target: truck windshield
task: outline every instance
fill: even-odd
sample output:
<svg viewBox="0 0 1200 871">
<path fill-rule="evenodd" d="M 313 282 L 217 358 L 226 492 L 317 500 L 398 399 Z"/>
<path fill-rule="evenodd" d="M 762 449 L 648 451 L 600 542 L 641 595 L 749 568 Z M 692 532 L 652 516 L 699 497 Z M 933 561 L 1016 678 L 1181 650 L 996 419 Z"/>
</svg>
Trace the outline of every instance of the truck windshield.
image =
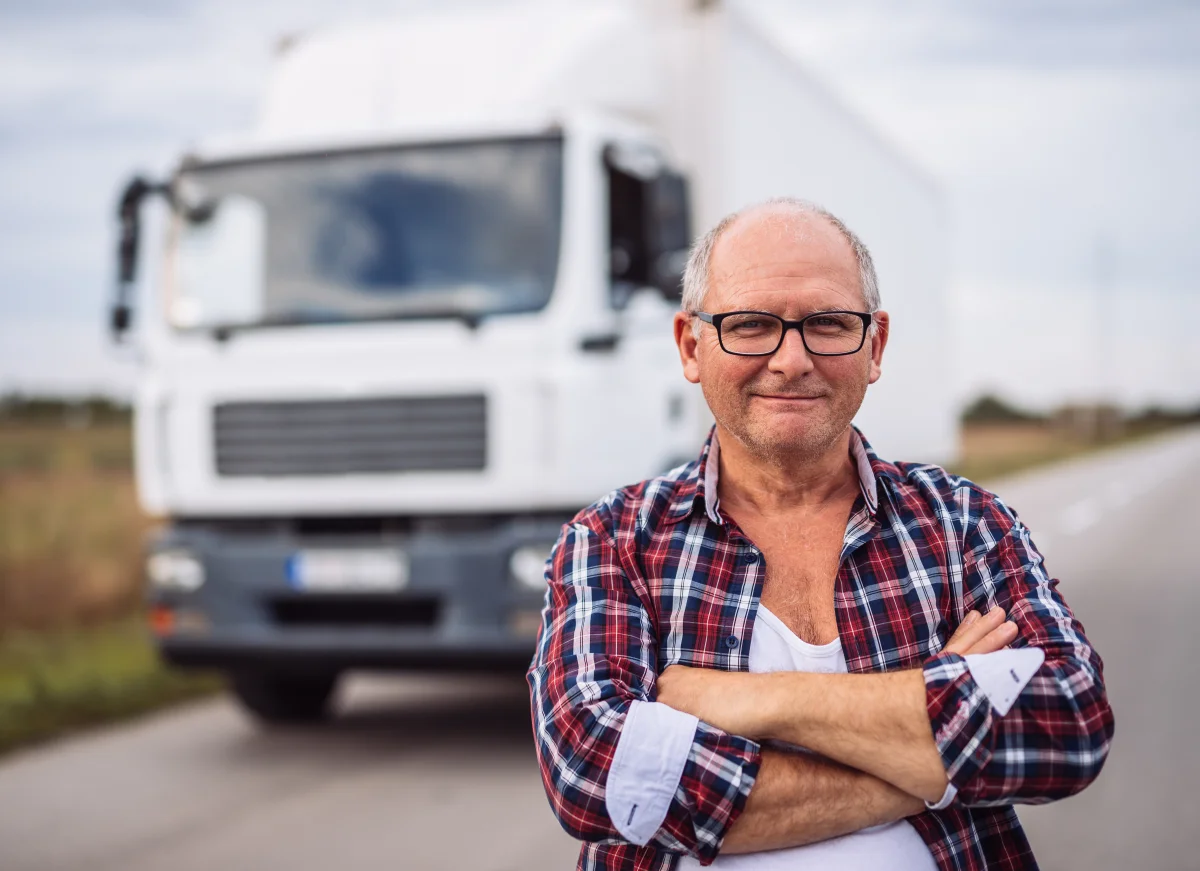
<svg viewBox="0 0 1200 871">
<path fill-rule="evenodd" d="M 549 301 L 557 268 L 562 204 L 562 140 L 554 137 L 439 144 L 202 165 L 180 172 L 175 191 L 186 204 L 174 222 L 167 316 L 174 327 L 191 328 L 339 322 L 408 317 L 478 317 L 539 310 Z"/>
</svg>

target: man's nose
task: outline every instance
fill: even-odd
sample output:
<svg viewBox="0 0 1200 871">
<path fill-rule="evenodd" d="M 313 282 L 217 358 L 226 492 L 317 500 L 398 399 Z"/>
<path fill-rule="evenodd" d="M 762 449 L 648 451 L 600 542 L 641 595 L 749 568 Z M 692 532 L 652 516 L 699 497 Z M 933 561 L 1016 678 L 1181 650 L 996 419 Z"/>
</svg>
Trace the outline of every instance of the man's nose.
<svg viewBox="0 0 1200 871">
<path fill-rule="evenodd" d="M 805 374 L 814 368 L 813 359 L 806 349 L 799 328 L 786 329 L 780 346 L 768 361 L 768 367 L 770 371 L 777 372 L 788 377 Z"/>
</svg>

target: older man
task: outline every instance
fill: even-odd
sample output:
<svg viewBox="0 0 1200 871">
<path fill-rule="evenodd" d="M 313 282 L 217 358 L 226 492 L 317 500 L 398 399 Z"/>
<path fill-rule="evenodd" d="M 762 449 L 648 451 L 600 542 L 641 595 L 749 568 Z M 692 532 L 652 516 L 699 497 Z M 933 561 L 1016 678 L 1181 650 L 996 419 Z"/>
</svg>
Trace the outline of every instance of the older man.
<svg viewBox="0 0 1200 871">
<path fill-rule="evenodd" d="M 700 384 L 717 424 L 697 461 L 665 475 L 615 492 L 579 514 L 563 531 L 547 569 L 548 589 L 540 642 L 529 674 L 538 754 L 550 802 L 565 830 L 584 841 L 580 868 L 665 869 L 710 864 L 745 869 L 1027 869 L 1037 867 L 1011 805 L 1051 801 L 1078 792 L 1098 776 L 1114 730 L 1098 657 L 1045 569 L 1025 527 L 999 497 L 935 466 L 882 461 L 851 422 L 881 368 L 890 327 L 867 248 L 842 222 L 817 207 L 796 200 L 773 200 L 728 217 L 695 245 L 674 330 L 686 378 Z"/>
</svg>

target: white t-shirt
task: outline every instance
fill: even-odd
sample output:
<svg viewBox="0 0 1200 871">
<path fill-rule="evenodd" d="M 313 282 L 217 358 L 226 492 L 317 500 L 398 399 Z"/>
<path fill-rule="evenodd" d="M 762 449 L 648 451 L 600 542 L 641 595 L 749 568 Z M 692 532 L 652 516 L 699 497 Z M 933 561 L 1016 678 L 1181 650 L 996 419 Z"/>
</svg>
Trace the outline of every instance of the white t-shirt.
<svg viewBox="0 0 1200 871">
<path fill-rule="evenodd" d="M 917 832 L 907 821 L 902 820 L 806 846 L 748 854 L 719 856 L 710 867 L 727 871 L 895 871 L 936 871 L 936 865 L 928 848 Z M 753 672 L 798 671 L 832 673 L 844 673 L 848 671 L 840 639 L 824 645 L 814 645 L 800 639 L 775 615 L 760 604 L 754 625 L 749 656 L 749 670 Z M 679 871 L 693 871 L 702 867 L 696 859 L 684 856 L 678 867 Z"/>
</svg>

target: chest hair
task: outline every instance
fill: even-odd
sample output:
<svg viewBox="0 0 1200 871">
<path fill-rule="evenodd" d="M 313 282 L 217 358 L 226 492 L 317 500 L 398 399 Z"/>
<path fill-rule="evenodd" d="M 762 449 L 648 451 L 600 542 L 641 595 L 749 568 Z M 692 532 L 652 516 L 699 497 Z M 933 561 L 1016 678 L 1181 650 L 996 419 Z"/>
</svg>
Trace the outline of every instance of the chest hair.
<svg viewBox="0 0 1200 871">
<path fill-rule="evenodd" d="M 743 530 L 763 553 L 766 561 L 766 572 L 761 602 L 805 642 L 823 644 L 836 640 L 838 633 L 833 595 L 840 563 L 840 556 L 851 504 L 839 504 L 814 511 L 792 514 L 775 518 L 756 517 L 737 520 Z"/>
</svg>

